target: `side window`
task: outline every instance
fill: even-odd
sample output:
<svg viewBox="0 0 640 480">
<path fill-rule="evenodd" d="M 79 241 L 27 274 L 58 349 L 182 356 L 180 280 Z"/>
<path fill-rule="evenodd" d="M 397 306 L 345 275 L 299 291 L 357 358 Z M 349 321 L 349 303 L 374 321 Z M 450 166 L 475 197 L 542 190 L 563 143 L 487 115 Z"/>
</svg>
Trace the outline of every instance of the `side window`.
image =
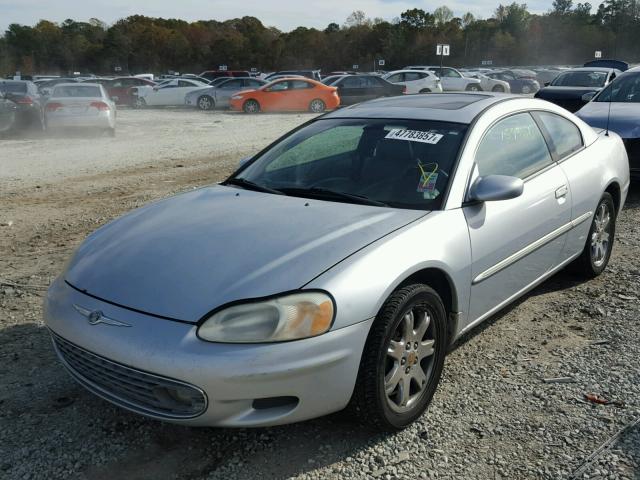
<svg viewBox="0 0 640 480">
<path fill-rule="evenodd" d="M 375 77 L 365 77 L 361 79 L 363 80 L 362 81 L 365 86 L 369 88 L 378 88 L 383 87 L 383 83 L 382 82 L 379 78 Z"/>
<path fill-rule="evenodd" d="M 247 86 L 254 88 L 259 88 L 264 84 L 260 82 L 255 80 L 248 80 L 247 82 Z"/>
<path fill-rule="evenodd" d="M 538 127 L 529 113 L 521 113 L 505 118 L 497 123 L 487 131 L 476 152 L 476 162 L 480 176 L 495 175 L 504 175 L 518 177 L 523 179 L 553 163 L 549 150 L 543 136 Z"/>
<path fill-rule="evenodd" d="M 342 82 L 342 86 L 345 88 L 360 88 L 362 84 L 361 79 L 358 77 L 353 76 L 351 77 L 346 77 Z"/>
<path fill-rule="evenodd" d="M 421 79 L 420 73 L 416 72 L 407 72 L 403 75 L 405 75 L 405 81 L 415 81 Z"/>
<path fill-rule="evenodd" d="M 540 120 L 550 137 L 555 151 L 560 159 L 582 148 L 583 142 L 579 128 L 572 122 L 558 115 L 547 112 L 538 112 L 534 115 Z"/>
<path fill-rule="evenodd" d="M 461 78 L 461 75 L 456 71 L 452 69 L 448 68 L 447 69 L 443 69 L 444 71 L 444 75 L 445 77 L 454 78 Z"/>
<path fill-rule="evenodd" d="M 303 89 L 312 88 L 315 86 L 310 83 L 302 80 L 294 80 L 290 82 L 291 86 L 290 88 L 295 89 Z"/>
<path fill-rule="evenodd" d="M 178 86 L 181 87 L 191 87 L 196 86 L 190 82 L 185 81 L 181 80 L 178 82 Z"/>
<path fill-rule="evenodd" d="M 402 76 L 404 74 L 398 73 L 397 74 L 391 75 L 387 80 L 392 83 L 396 83 L 401 82 L 403 81 Z"/>
<path fill-rule="evenodd" d="M 285 81 L 281 81 L 281 82 L 276 83 L 269 87 L 269 91 L 281 91 L 288 90 L 289 88 L 289 82 Z"/>
<path fill-rule="evenodd" d="M 241 89 L 243 85 L 243 80 L 230 80 L 226 82 L 220 87 L 223 89 Z"/>
</svg>

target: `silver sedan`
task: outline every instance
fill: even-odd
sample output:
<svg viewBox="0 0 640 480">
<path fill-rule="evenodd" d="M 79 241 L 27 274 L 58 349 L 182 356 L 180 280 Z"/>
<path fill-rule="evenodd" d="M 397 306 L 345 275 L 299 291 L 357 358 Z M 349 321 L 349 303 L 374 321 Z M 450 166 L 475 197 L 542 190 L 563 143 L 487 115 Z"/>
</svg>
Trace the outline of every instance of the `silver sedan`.
<svg viewBox="0 0 640 480">
<path fill-rule="evenodd" d="M 100 228 L 81 245 L 46 295 L 45 319 L 61 362 L 78 382 L 97 395 L 136 413 L 185 424 L 239 427 L 274 425 L 304 420 L 348 408 L 369 425 L 382 430 L 400 430 L 423 414 L 436 390 L 448 347 L 453 341 L 572 262 L 589 278 L 599 275 L 608 265 L 614 241 L 616 216 L 625 203 L 629 185 L 629 168 L 623 143 L 616 134 L 598 132 L 562 108 L 543 101 L 518 97 L 459 93 L 378 99 L 321 116 L 288 134 L 246 162 L 226 181 L 150 204 Z"/>
<path fill-rule="evenodd" d="M 259 79 L 253 78 L 230 78 L 225 80 L 214 86 L 190 92 L 185 97 L 185 105 L 192 107 L 196 107 L 202 110 L 212 110 L 216 108 L 225 108 L 229 107 L 229 100 L 231 96 L 240 91 L 260 88 L 269 82 Z"/>
</svg>

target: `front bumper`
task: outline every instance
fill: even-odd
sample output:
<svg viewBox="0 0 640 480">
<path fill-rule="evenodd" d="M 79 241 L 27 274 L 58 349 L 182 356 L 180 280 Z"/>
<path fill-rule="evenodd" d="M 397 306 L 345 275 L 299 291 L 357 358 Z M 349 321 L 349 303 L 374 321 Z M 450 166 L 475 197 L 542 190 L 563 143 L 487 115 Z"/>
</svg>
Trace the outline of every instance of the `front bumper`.
<svg viewBox="0 0 640 480">
<path fill-rule="evenodd" d="M 207 402 L 203 412 L 192 418 L 173 418 L 169 415 L 158 415 L 124 402 L 91 386 L 91 382 L 63 361 L 76 380 L 93 392 L 127 409 L 155 418 L 191 425 L 238 427 L 265 426 L 296 422 L 320 416 L 343 409 L 350 399 L 355 383 L 361 355 L 372 319 L 330 332 L 315 338 L 276 344 L 231 345 L 205 342 L 196 338 L 196 325 L 165 320 L 112 305 L 79 292 L 58 278 L 50 288 L 45 303 L 45 322 L 54 335 L 84 350 L 123 367 L 195 387 L 204 393 Z M 91 325 L 86 318 L 75 309 L 74 305 L 90 311 L 100 310 L 105 316 L 132 326 L 124 327 L 102 324 Z"/>
</svg>

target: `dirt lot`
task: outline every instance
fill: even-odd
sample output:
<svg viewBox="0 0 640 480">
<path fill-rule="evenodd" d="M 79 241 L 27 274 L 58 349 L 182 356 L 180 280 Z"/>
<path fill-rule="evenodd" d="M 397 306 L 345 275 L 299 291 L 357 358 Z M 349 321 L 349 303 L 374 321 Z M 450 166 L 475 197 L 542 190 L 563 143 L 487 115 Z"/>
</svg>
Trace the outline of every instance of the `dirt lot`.
<svg viewBox="0 0 640 480">
<path fill-rule="evenodd" d="M 428 413 L 413 426 L 400 434 L 385 436 L 366 431 L 341 414 L 296 425 L 254 430 L 192 429 L 153 421 L 125 412 L 89 394 L 69 378 L 57 362 L 41 319 L 43 290 L 59 272 L 71 252 L 88 233 L 123 212 L 157 198 L 220 180 L 232 170 L 238 160 L 309 117 L 305 115 L 267 115 L 248 118 L 241 115 L 160 110 L 156 111 L 122 111 L 118 138 L 41 138 L 34 133 L 22 139 L 0 141 L 0 461 L 0 479 L 71 478 L 90 479 L 381 478 L 549 478 L 640 478 L 640 425 L 632 423 L 640 417 L 640 188 L 634 188 L 618 224 L 618 240 L 610 268 L 598 279 L 584 283 L 568 273 L 560 273 L 510 309 L 493 318 L 466 337 L 448 357 L 443 380 Z M 615 402 L 607 406 L 585 402 L 585 393 L 597 393 Z M 550 377 L 571 377 L 571 383 L 544 383 Z M 621 435 L 599 452 L 598 448 L 627 425 Z"/>
</svg>

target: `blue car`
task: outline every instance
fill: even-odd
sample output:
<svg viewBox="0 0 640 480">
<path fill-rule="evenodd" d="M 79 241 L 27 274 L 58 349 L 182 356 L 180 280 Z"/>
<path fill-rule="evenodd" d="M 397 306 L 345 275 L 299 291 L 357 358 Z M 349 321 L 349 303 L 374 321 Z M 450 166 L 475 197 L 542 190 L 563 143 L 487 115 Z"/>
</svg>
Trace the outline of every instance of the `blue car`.
<svg viewBox="0 0 640 480">
<path fill-rule="evenodd" d="M 623 73 L 613 82 L 605 88 L 575 114 L 593 127 L 603 129 L 607 128 L 607 119 L 610 107 L 609 129 L 622 137 L 629 157 L 631 176 L 640 180 L 640 66 Z"/>
</svg>

